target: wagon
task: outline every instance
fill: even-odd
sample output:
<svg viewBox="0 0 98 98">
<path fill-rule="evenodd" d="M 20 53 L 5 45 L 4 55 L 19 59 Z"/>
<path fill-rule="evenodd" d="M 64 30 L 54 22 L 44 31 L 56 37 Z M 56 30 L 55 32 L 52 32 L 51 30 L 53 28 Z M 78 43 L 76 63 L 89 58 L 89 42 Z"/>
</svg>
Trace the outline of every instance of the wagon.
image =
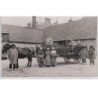
<svg viewBox="0 0 98 98">
<path fill-rule="evenodd" d="M 63 57 L 66 63 L 69 62 L 70 62 L 71 59 L 73 59 L 75 63 L 79 63 L 80 61 L 80 55 L 79 54 L 83 46 L 79 46 L 78 45 L 74 46 L 73 50 L 72 47 L 67 46 L 63 47 L 56 48 L 57 54 L 60 56 L 58 57 Z"/>
</svg>

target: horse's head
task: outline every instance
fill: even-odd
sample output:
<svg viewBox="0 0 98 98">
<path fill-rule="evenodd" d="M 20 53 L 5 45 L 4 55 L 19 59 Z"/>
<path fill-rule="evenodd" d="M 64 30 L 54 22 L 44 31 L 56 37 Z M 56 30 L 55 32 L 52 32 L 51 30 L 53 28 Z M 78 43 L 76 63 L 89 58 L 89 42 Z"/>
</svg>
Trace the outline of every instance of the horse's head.
<svg viewBox="0 0 98 98">
<path fill-rule="evenodd" d="M 11 46 L 13 45 L 7 44 L 3 46 L 2 53 L 6 52 L 13 47 Z"/>
</svg>

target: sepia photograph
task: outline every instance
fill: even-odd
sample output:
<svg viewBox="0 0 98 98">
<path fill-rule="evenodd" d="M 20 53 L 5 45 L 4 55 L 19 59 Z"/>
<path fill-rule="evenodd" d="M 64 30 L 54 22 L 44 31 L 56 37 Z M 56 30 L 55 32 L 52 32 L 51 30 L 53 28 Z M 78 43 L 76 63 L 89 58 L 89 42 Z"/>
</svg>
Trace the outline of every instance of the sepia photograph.
<svg viewBox="0 0 98 98">
<path fill-rule="evenodd" d="M 1 59 L 2 63 L 2 77 L 20 77 L 22 78 L 27 77 L 34 78 L 38 77 L 67 78 L 74 78 L 76 77 L 81 78 L 97 77 L 97 16 L 88 16 L 90 17 L 84 16 L 54 16 L 56 17 L 50 16 L 12 16 L 2 16 L 1 19 L 1 33 L 2 55 Z"/>
</svg>

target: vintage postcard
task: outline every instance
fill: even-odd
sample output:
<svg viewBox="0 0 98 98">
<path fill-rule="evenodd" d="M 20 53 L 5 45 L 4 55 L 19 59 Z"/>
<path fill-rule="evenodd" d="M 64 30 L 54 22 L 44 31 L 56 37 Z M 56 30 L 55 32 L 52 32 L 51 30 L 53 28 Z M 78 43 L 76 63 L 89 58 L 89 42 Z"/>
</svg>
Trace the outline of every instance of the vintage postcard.
<svg viewBox="0 0 98 98">
<path fill-rule="evenodd" d="M 97 55 L 97 17 L 92 16 L 87 17 L 85 16 L 77 17 L 69 16 L 71 17 L 66 16 L 48 17 L 32 16 L 28 17 L 24 16 L 18 17 L 13 17 L 9 16 L 8 18 L 7 16 L 0 19 L 2 20 L 1 27 L 1 31 L 2 57 L 2 77 L 33 77 L 31 78 L 38 77 L 64 77 L 62 78 L 69 77 L 67 78 L 74 77 L 84 77 L 82 78 L 89 77 L 97 77 L 97 61 L 96 63 Z"/>
</svg>

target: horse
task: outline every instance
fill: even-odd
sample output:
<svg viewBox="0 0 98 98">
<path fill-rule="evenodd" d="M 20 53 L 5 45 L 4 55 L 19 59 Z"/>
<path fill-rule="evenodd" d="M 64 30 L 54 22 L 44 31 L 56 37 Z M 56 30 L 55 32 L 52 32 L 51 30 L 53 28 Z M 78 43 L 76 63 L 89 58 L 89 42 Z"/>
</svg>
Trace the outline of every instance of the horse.
<svg viewBox="0 0 98 98">
<path fill-rule="evenodd" d="M 33 52 L 32 53 L 33 56 L 35 52 L 30 50 L 28 47 L 22 48 L 16 47 L 18 51 L 18 58 L 26 58 L 28 55 L 29 51 Z M 12 48 L 12 45 L 8 44 L 7 44 L 3 46 L 2 50 L 2 54 L 5 53 L 7 53 L 8 50 Z"/>
</svg>

